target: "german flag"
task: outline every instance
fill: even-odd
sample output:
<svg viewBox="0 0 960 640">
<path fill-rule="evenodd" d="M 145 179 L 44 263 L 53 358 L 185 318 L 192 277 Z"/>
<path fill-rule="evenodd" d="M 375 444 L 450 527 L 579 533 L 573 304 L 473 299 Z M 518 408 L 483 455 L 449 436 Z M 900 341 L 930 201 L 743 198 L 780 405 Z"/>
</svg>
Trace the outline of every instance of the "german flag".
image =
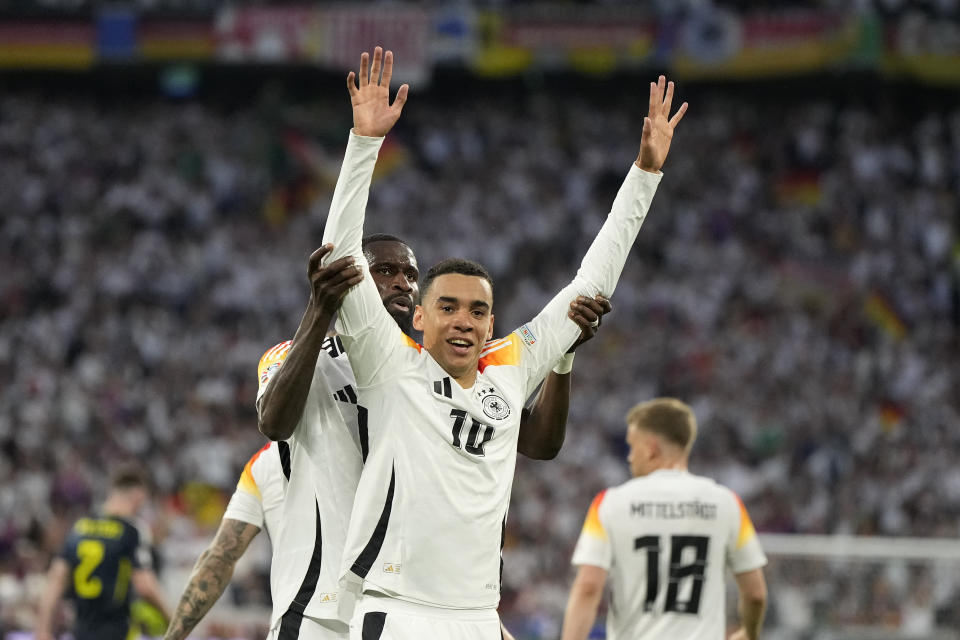
<svg viewBox="0 0 960 640">
<path fill-rule="evenodd" d="M 88 23 L 26 21 L 0 24 L 0 68 L 38 68 L 83 69 L 91 67 L 95 59 L 95 32 L 92 24 Z"/>
<path fill-rule="evenodd" d="M 379 152 L 377 161 L 373 175 L 373 180 L 375 181 L 394 172 L 408 164 L 409 158 L 409 154 L 406 148 L 392 136 L 387 136 Z"/>
<path fill-rule="evenodd" d="M 806 171 L 793 171 L 786 174 L 779 179 L 775 187 L 777 200 L 782 205 L 796 205 L 815 206 L 821 201 L 820 176 L 819 171 L 808 170 Z"/>
<path fill-rule="evenodd" d="M 149 21 L 141 25 L 139 35 L 139 52 L 144 60 L 153 61 L 209 60 L 213 58 L 215 47 L 215 40 L 212 25 L 205 21 Z"/>
<path fill-rule="evenodd" d="M 885 401 L 881 403 L 879 410 L 879 417 L 881 426 L 884 432 L 888 433 L 902 423 L 905 415 L 905 411 L 903 407 L 892 401 Z"/>
<path fill-rule="evenodd" d="M 907 334 L 907 325 L 887 298 L 879 293 L 872 293 L 865 302 L 865 312 L 868 318 L 895 340 L 901 340 Z"/>
</svg>

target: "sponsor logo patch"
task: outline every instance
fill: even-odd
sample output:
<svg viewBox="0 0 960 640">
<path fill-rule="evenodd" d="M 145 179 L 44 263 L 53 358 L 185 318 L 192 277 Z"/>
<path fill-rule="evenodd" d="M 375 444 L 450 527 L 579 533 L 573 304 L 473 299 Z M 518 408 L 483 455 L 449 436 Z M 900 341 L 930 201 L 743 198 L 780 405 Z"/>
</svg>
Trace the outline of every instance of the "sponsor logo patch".
<svg viewBox="0 0 960 640">
<path fill-rule="evenodd" d="M 526 324 L 519 328 L 519 333 L 521 337 L 526 344 L 531 346 L 535 344 L 537 341 L 536 337 Z"/>
<path fill-rule="evenodd" d="M 390 563 L 388 562 L 383 564 L 383 572 L 386 574 L 396 575 L 401 573 L 401 563 Z"/>
<path fill-rule="evenodd" d="M 318 597 L 320 603 L 332 603 L 338 601 L 338 593 L 333 592 L 331 593 L 320 593 Z"/>
</svg>

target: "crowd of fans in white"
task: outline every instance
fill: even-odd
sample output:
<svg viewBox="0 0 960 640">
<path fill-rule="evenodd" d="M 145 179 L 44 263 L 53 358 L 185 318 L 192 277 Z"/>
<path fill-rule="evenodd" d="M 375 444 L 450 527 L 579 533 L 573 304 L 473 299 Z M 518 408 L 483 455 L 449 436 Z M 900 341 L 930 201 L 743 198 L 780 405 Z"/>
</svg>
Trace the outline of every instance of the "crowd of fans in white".
<svg viewBox="0 0 960 640">
<path fill-rule="evenodd" d="M 702 427 L 690 466 L 739 492 L 760 531 L 957 537 L 960 532 L 960 395 L 960 218 L 960 108 L 955 98 L 901 101 L 885 94 L 842 99 L 731 88 L 715 92 L 686 88 L 691 107 L 668 160 L 664 180 L 598 336 L 578 351 L 566 443 L 557 461 L 519 461 L 506 540 L 503 615 L 522 638 L 555 635 L 571 578 L 568 559 L 590 500 L 598 490 L 626 479 L 623 415 L 634 403 L 659 395 L 677 396 L 694 406 Z M 265 349 L 292 336 L 307 300 L 306 257 L 318 244 L 351 113 L 338 81 L 321 104 L 264 99 L 254 107 L 132 99 L 126 104 L 13 91 L 0 99 L 0 631 L 29 627 L 39 577 L 73 518 L 100 500 L 110 464 L 135 457 L 151 471 L 161 497 L 151 517 L 167 567 L 188 567 L 212 534 L 217 505 L 232 491 L 244 462 L 262 444 L 254 413 L 257 361 Z M 441 257 L 460 256 L 482 260 L 494 274 L 498 335 L 526 320 L 572 276 L 638 149 L 644 85 L 620 94 L 495 88 L 442 104 L 414 91 L 371 192 L 367 230 L 405 237 L 425 269 Z M 771 624 L 801 629 L 828 621 L 918 629 L 960 624 L 954 604 L 960 592 L 957 568 L 774 562 L 771 571 Z M 267 566 L 240 575 L 237 602 L 263 601 Z"/>
</svg>

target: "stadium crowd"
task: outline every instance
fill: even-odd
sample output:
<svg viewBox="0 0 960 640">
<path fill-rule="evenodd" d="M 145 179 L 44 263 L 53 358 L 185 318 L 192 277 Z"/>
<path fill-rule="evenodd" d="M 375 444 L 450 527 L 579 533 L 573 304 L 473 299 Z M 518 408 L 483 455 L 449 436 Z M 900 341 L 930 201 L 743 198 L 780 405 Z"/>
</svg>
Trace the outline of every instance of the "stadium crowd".
<svg viewBox="0 0 960 640">
<path fill-rule="evenodd" d="M 760 90 L 685 88 L 691 107 L 665 169 L 666 175 L 598 337 L 578 351 L 567 440 L 557 461 L 518 463 L 506 540 L 503 615 L 520 637 L 555 637 L 570 584 L 569 557 L 590 500 L 598 490 L 626 479 L 623 417 L 634 402 L 674 394 L 695 407 L 702 429 L 690 466 L 739 492 L 760 532 L 960 536 L 960 472 L 952 453 L 960 448 L 960 217 L 960 106 L 954 97 L 930 101 L 852 90 L 843 98 L 799 89 L 795 101 Z M 166 567 L 187 569 L 206 544 L 245 461 L 262 443 L 255 420 L 256 364 L 263 351 L 294 333 L 307 297 L 306 258 L 319 242 L 350 119 L 338 79 L 322 103 L 287 101 L 270 92 L 243 108 L 215 100 L 185 103 L 140 98 L 117 102 L 15 90 L 0 97 L 0 634 L 29 626 L 42 572 L 73 519 L 102 497 L 109 466 L 133 457 L 149 468 L 160 497 L 150 517 Z M 394 233 L 410 241 L 423 268 L 448 254 L 481 259 L 493 272 L 500 335 L 530 317 L 573 273 L 637 150 L 642 90 L 628 95 L 493 87 L 457 98 L 412 95 L 396 133 L 383 150 L 370 201 L 367 230 Z M 771 624 L 799 631 L 826 621 L 928 631 L 935 624 L 957 627 L 960 574 L 938 568 L 775 562 L 771 571 Z M 235 604 L 266 603 L 266 556 L 263 552 L 236 575 Z"/>
<path fill-rule="evenodd" d="M 643 9 L 652 15 L 673 17 L 712 11 L 716 9 L 742 14 L 787 11 L 819 11 L 849 14 L 873 15 L 885 20 L 894 21 L 921 16 L 956 20 L 960 15 L 960 0 L 766 0 L 761 3 L 748 0 L 658 0 L 643 5 Z M 139 16 L 155 18 L 195 19 L 211 16 L 224 8 L 248 5 L 267 6 L 286 6 L 302 4 L 334 3 L 338 0 L 202 0 L 129 0 L 122 8 Z M 105 9 L 104 5 L 94 0 L 0 0 L 0 16 L 28 19 L 47 19 L 88 17 L 97 15 Z M 480 10 L 524 10 L 546 4 L 541 0 L 405 0 L 404 4 L 416 5 L 427 8 L 468 7 Z M 632 0 L 552 0 L 549 4 L 555 8 L 597 7 L 601 10 L 636 5 Z M 398 4 L 394 1 L 385 4 Z"/>
</svg>

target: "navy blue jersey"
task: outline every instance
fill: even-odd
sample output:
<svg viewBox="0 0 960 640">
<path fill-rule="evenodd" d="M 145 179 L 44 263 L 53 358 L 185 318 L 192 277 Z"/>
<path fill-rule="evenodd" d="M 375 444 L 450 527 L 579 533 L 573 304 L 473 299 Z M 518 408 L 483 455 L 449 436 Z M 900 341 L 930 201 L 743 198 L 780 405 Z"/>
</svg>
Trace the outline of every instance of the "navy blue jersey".
<svg viewBox="0 0 960 640">
<path fill-rule="evenodd" d="M 95 516 L 82 518 L 75 523 L 60 553 L 71 569 L 68 591 L 76 605 L 76 620 L 74 635 L 76 640 L 125 640 L 129 626 L 132 571 L 151 564 L 149 546 L 134 525 L 116 516 Z"/>
</svg>

